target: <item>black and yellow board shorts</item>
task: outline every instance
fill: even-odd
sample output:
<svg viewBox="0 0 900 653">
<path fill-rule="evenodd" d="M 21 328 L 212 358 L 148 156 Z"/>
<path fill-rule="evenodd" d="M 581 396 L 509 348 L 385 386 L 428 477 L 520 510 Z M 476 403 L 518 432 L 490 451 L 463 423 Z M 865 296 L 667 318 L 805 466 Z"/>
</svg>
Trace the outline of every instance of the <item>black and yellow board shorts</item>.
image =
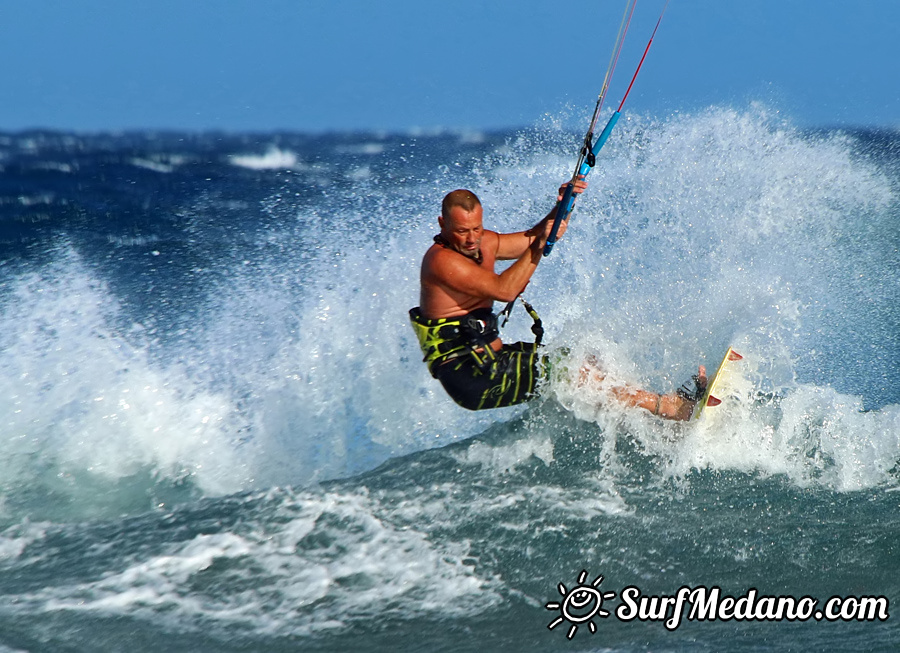
<svg viewBox="0 0 900 653">
<path fill-rule="evenodd" d="M 539 382 L 547 371 L 547 359 L 538 355 L 538 346 L 533 343 L 518 342 L 513 344 L 504 344 L 488 363 L 480 366 L 474 356 L 464 355 L 432 366 L 432 374 L 439 380 L 450 397 L 459 405 L 470 410 L 479 410 L 511 406 L 528 401 L 537 396 Z"/>
</svg>

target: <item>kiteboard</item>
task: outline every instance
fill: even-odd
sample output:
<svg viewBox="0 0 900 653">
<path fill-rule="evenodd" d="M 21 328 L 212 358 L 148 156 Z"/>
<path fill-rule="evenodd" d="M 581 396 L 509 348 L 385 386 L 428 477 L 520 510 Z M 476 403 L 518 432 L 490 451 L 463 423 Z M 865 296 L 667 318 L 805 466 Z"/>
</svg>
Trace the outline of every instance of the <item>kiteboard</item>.
<svg viewBox="0 0 900 653">
<path fill-rule="evenodd" d="M 694 418 L 699 419 L 705 408 L 717 406 L 722 403 L 721 397 L 716 395 L 717 391 L 721 396 L 720 390 L 723 389 L 723 383 L 729 372 L 733 368 L 735 363 L 743 359 L 741 355 L 729 347 L 726 353 L 716 371 L 710 379 L 706 390 L 700 399 L 694 412 Z"/>
</svg>

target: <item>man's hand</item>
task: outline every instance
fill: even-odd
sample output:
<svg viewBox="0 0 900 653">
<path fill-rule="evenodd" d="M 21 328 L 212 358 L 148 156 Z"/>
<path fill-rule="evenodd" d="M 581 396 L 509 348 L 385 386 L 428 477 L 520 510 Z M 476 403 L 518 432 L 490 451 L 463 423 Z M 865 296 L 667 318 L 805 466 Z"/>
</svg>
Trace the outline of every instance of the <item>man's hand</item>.
<svg viewBox="0 0 900 653">
<path fill-rule="evenodd" d="M 551 231 L 556 212 L 555 206 L 545 218 L 526 231 L 509 234 L 500 234 L 500 240 L 496 258 L 500 260 L 509 260 L 518 258 L 530 250 L 536 261 L 540 260 L 545 245 Z M 582 175 L 575 180 L 574 194 L 580 194 L 589 186 Z M 567 221 L 562 221 L 556 237 L 561 238 L 567 228 Z M 567 182 L 560 187 L 557 205 L 568 184 Z"/>
<path fill-rule="evenodd" d="M 553 223 L 555 219 L 556 208 L 538 225 L 538 234 L 532 246 L 542 251 L 552 230 Z M 583 175 L 579 175 L 575 181 L 573 191 L 573 195 L 579 195 L 587 189 L 588 184 Z M 558 241 L 565 234 L 568 224 L 568 219 L 561 221 L 556 237 Z M 566 182 L 560 186 L 557 202 L 561 201 L 569 182 Z"/>
<path fill-rule="evenodd" d="M 578 195 L 588 188 L 588 183 L 583 175 L 579 175 L 574 183 L 573 194 Z M 569 182 L 565 182 L 560 187 L 558 193 L 557 202 L 561 201 Z"/>
<path fill-rule="evenodd" d="M 553 226 L 555 213 L 550 214 L 538 226 L 538 232 L 537 236 L 532 244 L 533 249 L 542 253 L 545 245 L 550 235 Z M 568 221 L 563 219 L 560 224 L 557 233 L 557 240 L 561 239 L 567 229 Z"/>
</svg>

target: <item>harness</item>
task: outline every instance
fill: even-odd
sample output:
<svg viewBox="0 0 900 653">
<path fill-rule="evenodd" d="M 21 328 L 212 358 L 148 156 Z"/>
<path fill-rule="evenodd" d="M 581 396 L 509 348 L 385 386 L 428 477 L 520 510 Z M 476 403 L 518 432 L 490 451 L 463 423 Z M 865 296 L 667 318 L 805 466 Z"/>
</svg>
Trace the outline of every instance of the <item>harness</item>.
<svg viewBox="0 0 900 653">
<path fill-rule="evenodd" d="M 434 369 L 437 365 L 464 355 L 470 355 L 474 357 L 479 367 L 486 366 L 494 353 L 490 345 L 499 335 L 498 320 L 490 308 L 481 308 L 459 317 L 434 319 L 425 318 L 418 307 L 409 310 L 410 320 L 424 355 L 423 361 L 427 364 L 432 376 L 436 376 Z"/>
<path fill-rule="evenodd" d="M 480 370 L 486 370 L 496 358 L 496 354 L 490 345 L 499 335 L 498 318 L 490 308 L 481 308 L 459 317 L 431 319 L 422 316 L 419 306 L 409 310 L 409 317 L 430 373 L 436 378 L 436 367 L 448 361 L 464 356 L 471 356 Z M 540 346 L 543 333 L 541 320 L 532 306 L 523 300 L 524 305 L 534 321 L 532 332 L 536 335 L 535 346 Z"/>
</svg>

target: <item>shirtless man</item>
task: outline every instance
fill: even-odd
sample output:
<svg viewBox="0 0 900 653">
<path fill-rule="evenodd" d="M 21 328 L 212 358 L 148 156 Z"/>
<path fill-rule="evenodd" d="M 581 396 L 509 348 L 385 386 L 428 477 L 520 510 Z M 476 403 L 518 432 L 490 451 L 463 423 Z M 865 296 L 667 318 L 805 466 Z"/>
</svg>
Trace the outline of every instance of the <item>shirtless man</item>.
<svg viewBox="0 0 900 653">
<path fill-rule="evenodd" d="M 424 257 L 421 270 L 420 306 L 410 310 L 410 317 L 430 371 L 459 405 L 472 410 L 514 405 L 535 398 L 538 383 L 546 367 L 534 343 L 503 344 L 499 336 L 497 321 L 492 309 L 494 301 L 509 302 L 515 300 L 529 282 L 540 261 L 556 212 L 555 208 L 540 222 L 527 231 L 505 234 L 483 229 L 483 207 L 472 191 L 461 189 L 449 193 L 442 202 L 442 213 L 438 220 L 441 230 Z M 681 392 L 663 395 L 632 388 L 614 388 L 611 393 L 624 404 L 640 407 L 667 419 L 690 420 L 697 394 Z M 595 366 L 586 363 L 581 373 L 583 382 L 592 377 L 602 381 L 602 372 Z M 494 269 L 497 260 L 515 260 L 512 265 L 498 275 Z M 587 188 L 586 180 L 578 179 L 573 192 L 579 194 Z M 701 366 L 695 383 L 705 386 L 705 369 Z M 557 238 L 565 233 L 568 222 L 562 221 Z M 565 184 L 559 191 L 558 202 L 565 188 Z"/>
</svg>

